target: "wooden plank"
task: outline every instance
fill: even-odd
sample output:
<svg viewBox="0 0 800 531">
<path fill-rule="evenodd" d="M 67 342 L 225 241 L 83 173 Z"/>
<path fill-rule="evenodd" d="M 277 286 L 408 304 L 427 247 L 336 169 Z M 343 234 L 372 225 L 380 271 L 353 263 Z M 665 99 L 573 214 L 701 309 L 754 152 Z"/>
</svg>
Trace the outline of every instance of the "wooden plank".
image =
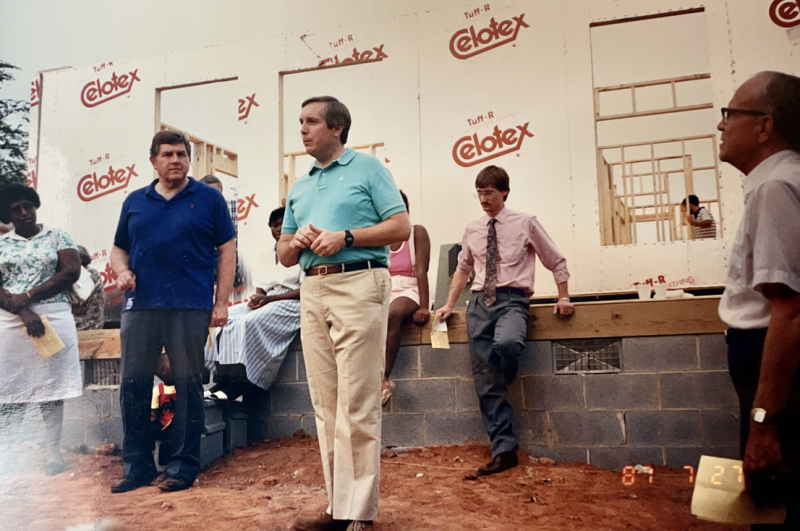
<svg viewBox="0 0 800 531">
<path fill-rule="evenodd" d="M 103 358 L 104 359 L 112 359 L 120 357 L 120 342 L 118 329 L 100 330 L 78 331 L 79 358 L 82 360 Z"/>
<path fill-rule="evenodd" d="M 710 109 L 714 108 L 712 103 L 704 104 L 689 105 L 678 107 L 674 107 L 644 111 L 617 114 L 601 116 L 596 117 L 596 121 L 603 121 L 627 118 L 649 116 L 660 115 L 681 112 Z"/>
</svg>

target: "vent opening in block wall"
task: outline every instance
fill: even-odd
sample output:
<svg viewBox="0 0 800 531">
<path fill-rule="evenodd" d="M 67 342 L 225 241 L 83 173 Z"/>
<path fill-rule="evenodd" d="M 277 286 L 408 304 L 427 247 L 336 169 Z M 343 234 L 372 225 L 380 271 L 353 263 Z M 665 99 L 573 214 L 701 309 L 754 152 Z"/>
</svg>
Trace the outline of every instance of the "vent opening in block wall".
<svg viewBox="0 0 800 531">
<path fill-rule="evenodd" d="M 555 370 L 555 374 L 584 373 L 615 373 L 621 371 L 621 339 L 583 339 L 554 341 L 552 345 Z"/>
<path fill-rule="evenodd" d="M 87 360 L 87 385 L 112 386 L 117 386 L 121 384 L 121 365 L 119 359 L 95 359 L 91 360 Z"/>
</svg>

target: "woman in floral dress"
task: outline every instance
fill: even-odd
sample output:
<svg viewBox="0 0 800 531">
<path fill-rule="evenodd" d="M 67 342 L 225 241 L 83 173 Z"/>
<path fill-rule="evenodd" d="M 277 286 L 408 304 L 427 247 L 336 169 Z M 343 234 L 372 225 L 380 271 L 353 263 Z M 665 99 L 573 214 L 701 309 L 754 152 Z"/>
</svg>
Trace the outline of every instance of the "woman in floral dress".
<svg viewBox="0 0 800 531">
<path fill-rule="evenodd" d="M 11 184 L 0 190 L 0 221 L 13 224 L 14 229 L 0 237 L 0 368 L 0 475 L 14 467 L 16 459 L 15 450 L 19 439 L 26 406 L 31 403 L 38 403 L 44 419 L 48 438 L 46 473 L 52 475 L 62 472 L 65 467 L 60 451 L 60 442 L 64 399 L 81 396 L 82 384 L 76 329 L 66 293 L 80 276 L 80 259 L 76 247 L 67 232 L 36 224 L 36 211 L 40 204 L 39 196 L 33 189 L 21 184 Z M 46 360 L 39 354 L 29 336 L 40 337 L 45 333 L 41 316 L 46 316 L 65 346 Z"/>
</svg>

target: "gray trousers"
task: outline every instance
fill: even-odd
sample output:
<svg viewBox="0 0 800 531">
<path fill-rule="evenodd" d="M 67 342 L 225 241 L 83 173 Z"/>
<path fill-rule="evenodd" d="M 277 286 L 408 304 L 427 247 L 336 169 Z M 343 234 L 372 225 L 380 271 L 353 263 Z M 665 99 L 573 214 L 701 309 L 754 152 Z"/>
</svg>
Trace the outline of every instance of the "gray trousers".
<svg viewBox="0 0 800 531">
<path fill-rule="evenodd" d="M 124 436 L 123 447 L 124 475 L 142 480 L 156 476 L 153 454 L 154 439 L 150 429 L 150 410 L 155 371 L 162 349 L 166 351 L 175 380 L 176 396 L 170 445 L 172 452 L 167 468 L 168 476 L 192 483 L 200 469 L 200 442 L 204 426 L 202 371 L 204 363 L 204 346 L 207 339 L 211 311 L 201 310 L 159 309 L 123 312 L 121 326 L 121 406 Z"/>
<path fill-rule="evenodd" d="M 513 411 L 508 399 L 508 386 L 517 374 L 518 356 L 524 351 L 530 302 L 528 298 L 522 295 L 503 293 L 497 293 L 495 303 L 488 308 L 483 301 L 483 292 L 474 292 L 470 300 L 466 315 L 467 326 L 474 381 L 484 425 L 491 440 L 491 449 L 493 457 L 504 452 L 515 451 L 518 446 L 518 439 L 512 428 Z"/>
</svg>

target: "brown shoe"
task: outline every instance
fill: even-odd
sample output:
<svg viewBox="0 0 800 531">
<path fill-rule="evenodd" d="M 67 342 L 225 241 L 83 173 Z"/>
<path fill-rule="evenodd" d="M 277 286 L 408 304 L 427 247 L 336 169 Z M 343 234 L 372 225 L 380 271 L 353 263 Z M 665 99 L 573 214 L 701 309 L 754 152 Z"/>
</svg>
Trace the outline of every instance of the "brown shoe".
<svg viewBox="0 0 800 531">
<path fill-rule="evenodd" d="M 326 512 L 324 512 L 316 516 L 310 517 L 298 517 L 293 524 L 295 529 L 301 531 L 345 531 L 350 528 L 348 526 L 351 522 L 348 520 L 334 520 L 331 515 Z"/>
<path fill-rule="evenodd" d="M 507 452 L 503 452 L 494 457 L 492 461 L 483 466 L 478 469 L 477 474 L 479 476 L 485 476 L 495 474 L 509 469 L 518 466 L 518 456 L 516 451 L 511 451 Z"/>
<path fill-rule="evenodd" d="M 373 531 L 374 527 L 372 521 L 357 521 L 355 520 L 351 522 L 346 531 Z"/>
</svg>

